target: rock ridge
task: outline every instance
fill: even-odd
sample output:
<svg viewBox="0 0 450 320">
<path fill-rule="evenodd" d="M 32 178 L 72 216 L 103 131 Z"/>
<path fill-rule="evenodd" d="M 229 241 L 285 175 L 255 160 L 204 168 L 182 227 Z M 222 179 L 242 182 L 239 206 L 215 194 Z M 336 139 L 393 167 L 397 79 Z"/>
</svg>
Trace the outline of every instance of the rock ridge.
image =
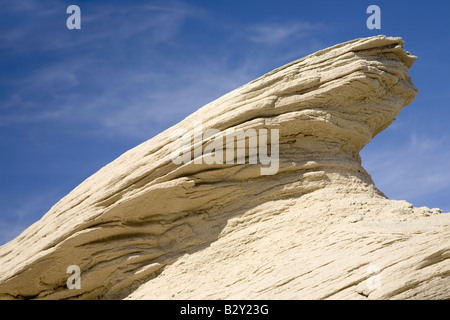
<svg viewBox="0 0 450 320">
<path fill-rule="evenodd" d="M 0 248 L 0 298 L 5 299 L 419 299 L 448 299 L 450 295 L 450 218 L 438 209 L 416 208 L 405 201 L 388 200 L 375 186 L 370 176 L 361 165 L 360 150 L 374 137 L 390 125 L 403 108 L 414 100 L 417 92 L 409 76 L 409 69 L 417 58 L 405 50 L 402 38 L 376 36 L 353 40 L 325 49 L 276 69 L 204 106 L 179 123 L 122 155 L 87 179 L 54 206 L 44 216 L 15 239 Z M 173 139 L 176 130 L 192 133 L 196 122 L 201 122 L 204 130 L 279 130 L 278 169 L 274 175 L 261 175 L 262 164 L 250 164 L 248 151 L 244 163 L 206 164 L 194 150 L 207 147 L 208 141 L 193 142 L 189 149 L 191 160 L 181 164 L 173 163 L 173 151 L 181 151 L 180 138 Z M 81 289 L 67 289 L 67 267 L 71 265 L 79 266 L 81 271 Z M 266 146 L 271 151 L 273 140 Z M 238 143 L 232 146 L 237 151 Z"/>
</svg>

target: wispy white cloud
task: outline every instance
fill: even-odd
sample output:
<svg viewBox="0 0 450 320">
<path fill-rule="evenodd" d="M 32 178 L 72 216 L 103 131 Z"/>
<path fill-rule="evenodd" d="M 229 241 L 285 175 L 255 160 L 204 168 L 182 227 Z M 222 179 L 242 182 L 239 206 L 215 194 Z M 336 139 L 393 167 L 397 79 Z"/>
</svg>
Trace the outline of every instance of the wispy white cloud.
<svg viewBox="0 0 450 320">
<path fill-rule="evenodd" d="M 142 35 L 140 42 L 150 45 L 170 40 L 180 29 L 185 20 L 202 14 L 201 10 L 182 2 L 170 1 L 160 5 L 139 5 L 130 3 L 126 6 L 97 4 L 81 5 L 81 30 L 71 31 L 66 28 L 65 21 L 67 5 L 57 0 L 45 3 L 29 2 L 24 6 L 11 6 L 8 11 L 3 11 L 2 15 L 14 14 L 19 18 L 14 24 L 0 33 L 0 49 L 22 54 L 30 52 L 45 52 L 59 50 L 63 51 L 76 50 L 83 52 L 82 47 L 95 44 L 102 45 L 108 45 L 112 42 L 119 43 L 137 35 Z M 21 23 L 21 19 L 26 19 L 28 23 Z"/>
<path fill-rule="evenodd" d="M 275 20 L 271 20 L 263 23 L 252 23 L 236 26 L 233 31 L 234 35 L 232 44 L 237 48 L 242 47 L 247 52 L 247 56 L 240 56 L 241 61 L 247 65 L 271 66 L 263 71 L 267 72 L 284 64 L 303 57 L 334 43 L 328 43 L 325 37 L 333 31 L 333 24 L 326 24 L 320 21 L 294 20 L 279 21 Z"/>
<path fill-rule="evenodd" d="M 37 123 L 50 120 L 62 123 L 83 124 L 92 124 L 93 133 L 108 136 L 115 135 L 124 135 L 143 139 L 152 136 L 154 127 L 161 128 L 177 122 L 207 103 L 251 80 L 256 74 L 245 68 L 228 69 L 226 62 L 219 63 L 197 57 L 195 64 L 186 64 L 182 61 L 174 61 L 174 65 L 168 69 L 158 70 L 153 64 L 106 70 L 100 70 L 91 59 L 81 59 L 75 64 L 54 64 L 44 70 L 37 70 L 24 79 L 17 80 L 14 93 L 7 97 L 1 105 L 3 110 L 0 116 L 0 126 L 18 124 Z M 84 88 L 86 79 L 89 79 L 89 88 Z"/>
<path fill-rule="evenodd" d="M 178 33 L 186 19 L 201 16 L 203 11 L 179 1 L 172 1 L 151 5 L 97 5 L 93 3 L 82 7 L 82 30 L 77 34 L 66 29 L 65 24 L 55 27 L 51 24 L 62 19 L 41 19 L 38 13 L 32 22 L 16 25 L 0 34 L 0 49 L 7 60 L 9 53 L 13 61 L 17 55 L 51 54 L 55 56 L 54 61 L 43 59 L 40 65 L 34 64 L 35 68 L 13 76 L 8 79 L 1 79 L 5 84 L 0 100 L 0 126 L 17 124 L 35 123 L 46 120 L 92 123 L 96 121 L 109 129 L 112 123 L 117 122 L 118 128 L 134 127 L 137 122 L 144 122 L 149 110 L 148 105 L 151 101 L 151 93 L 156 93 L 162 82 L 167 81 L 167 86 L 183 73 L 174 74 L 172 79 L 168 79 L 167 74 L 162 71 L 161 62 L 165 60 L 164 54 L 157 51 L 154 47 L 164 42 L 169 43 Z M 46 6 L 27 2 L 27 5 L 10 7 L 8 13 L 17 14 L 46 11 L 46 15 L 57 14 L 64 17 L 65 11 L 46 10 Z M 36 28 L 36 24 L 42 29 L 50 28 L 52 32 L 40 32 Z M 53 4 L 60 9 L 62 4 Z M 121 121 L 112 119 L 116 115 Z M 133 112 L 135 120 L 131 121 Z M 163 75 L 158 79 L 158 73 Z M 154 112 L 160 115 L 164 112 Z"/>
<path fill-rule="evenodd" d="M 31 23 L 8 35 L 12 38 L 3 43 L 4 48 L 17 52 L 51 51 L 68 58 L 43 63 L 41 67 L 31 71 L 22 78 L 8 80 L 9 91 L 0 102 L 0 126 L 48 121 L 91 125 L 95 134 L 110 136 L 116 134 L 142 138 L 149 138 L 153 128 L 163 128 L 175 123 L 205 104 L 284 63 L 320 48 L 321 44 L 314 40 L 314 35 L 324 28 L 321 24 L 295 21 L 262 25 L 235 26 L 233 31 L 222 37 L 222 41 L 229 44 L 217 49 L 211 47 L 205 55 L 200 48 L 180 56 L 187 44 L 178 36 L 187 18 L 203 19 L 213 23 L 205 10 L 177 1 L 149 5 L 105 6 L 87 5 L 82 7 L 82 30 L 78 33 L 67 30 L 64 25 L 55 32 L 36 33 Z M 273 43 L 288 43 L 308 36 L 312 39 L 290 46 L 275 58 L 270 53 L 260 54 L 262 46 Z M 176 54 L 172 57 L 165 57 L 166 51 L 157 49 L 163 43 L 171 47 Z M 239 39 L 248 47 L 243 48 L 235 42 L 237 33 L 243 36 Z M 237 51 L 240 55 L 239 59 L 234 59 Z M 25 7 L 29 11 L 39 8 Z M 99 53 L 106 55 L 105 60 Z M 132 49 L 127 46 L 132 43 Z"/>
<path fill-rule="evenodd" d="M 314 37 L 320 32 L 326 29 L 324 25 L 320 23 L 313 23 L 302 21 L 287 21 L 289 22 L 260 24 L 252 25 L 247 28 L 244 33 L 245 35 L 250 41 L 270 45 L 275 45 L 287 41 L 296 41 L 302 38 L 310 37 Z"/>
<path fill-rule="evenodd" d="M 14 2 L 6 0 L 0 0 L 0 4 L 2 8 L 2 13 L 10 14 L 14 14 L 18 13 L 21 14 L 30 13 L 34 15 L 45 16 L 51 15 L 59 10 L 55 5 L 49 6 L 43 6 L 43 3 L 40 1 L 27 0 L 21 1 L 14 1 Z M 58 2 L 54 0 L 50 0 L 47 2 L 54 4 Z"/>
<path fill-rule="evenodd" d="M 111 129 L 126 135 L 138 136 L 142 138 L 150 138 L 149 133 L 153 127 L 167 127 L 178 122 L 207 103 L 251 80 L 253 75 L 240 70 L 228 70 L 224 64 L 209 65 L 200 63 L 194 66 L 178 66 L 176 76 L 161 74 L 158 78 L 158 90 L 140 90 L 127 101 L 122 101 L 123 107 L 114 108 L 100 120 L 102 125 L 110 131 Z M 101 98 L 106 105 L 114 99 L 108 94 Z M 140 82 L 140 77 L 134 80 L 137 87 L 145 87 L 145 83 Z M 199 68 L 194 71 L 195 66 Z"/>
</svg>

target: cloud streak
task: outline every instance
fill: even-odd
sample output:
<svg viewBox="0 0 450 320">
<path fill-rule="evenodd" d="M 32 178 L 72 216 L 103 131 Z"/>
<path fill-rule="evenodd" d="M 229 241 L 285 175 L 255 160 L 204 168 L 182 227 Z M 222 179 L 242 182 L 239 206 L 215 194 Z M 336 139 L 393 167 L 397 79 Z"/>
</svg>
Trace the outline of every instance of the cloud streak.
<svg viewBox="0 0 450 320">
<path fill-rule="evenodd" d="M 3 11 L 0 17 L 6 19 L 8 14 L 15 16 L 14 23 L 6 25 L 0 36 L 0 50 L 7 51 L 11 54 L 18 54 L 61 51 L 76 51 L 83 52 L 82 47 L 86 46 L 105 45 L 105 41 L 109 43 L 113 42 L 118 43 L 125 41 L 137 35 L 142 35 L 141 40 L 142 44 L 155 44 L 170 40 L 180 29 L 185 20 L 202 14 L 201 10 L 180 2 L 175 1 L 164 3 L 164 5 L 146 5 L 130 4 L 126 6 L 112 5 L 105 5 L 93 3 L 82 5 L 82 29 L 75 31 L 66 29 L 65 21 L 69 15 L 65 13 L 67 5 L 58 1 L 50 1 L 43 3 L 30 3 L 23 7 L 14 6 L 7 11 Z"/>
<path fill-rule="evenodd" d="M 320 32 L 325 30 L 324 24 L 318 23 L 312 23 L 301 21 L 291 21 L 291 22 L 260 24 L 249 26 L 246 31 L 246 35 L 250 41 L 270 45 L 275 45 L 287 41 L 296 41 L 303 38 L 307 38 L 316 36 Z"/>
<path fill-rule="evenodd" d="M 0 126 L 8 126 L 18 124 L 35 123 L 45 120 L 70 121 L 88 121 L 99 118 L 100 123 L 110 123 L 111 114 L 125 113 L 117 111 L 128 108 L 135 109 L 138 98 L 148 98 L 150 93 L 161 86 L 156 78 L 156 74 L 165 74 L 161 63 L 165 57 L 158 53 L 156 46 L 169 42 L 174 38 L 186 19 L 202 14 L 200 10 L 178 2 L 172 2 L 159 5 L 102 6 L 93 4 L 82 6 L 82 31 L 68 31 L 63 24 L 54 28 L 55 21 L 60 21 L 54 15 L 62 16 L 60 10 L 48 10 L 44 5 L 12 6 L 8 12 L 16 14 L 18 19 L 31 12 L 37 12 L 30 23 L 22 24 L 18 23 L 0 35 L 0 52 L 5 58 L 5 65 L 23 64 L 37 54 L 48 56 L 37 67 L 19 72 L 10 72 L 11 76 L 0 90 Z M 48 15 L 53 15 L 52 19 L 41 19 L 43 10 Z M 52 1 L 51 5 L 60 9 L 62 5 Z M 36 32 L 36 25 L 42 29 L 47 32 Z M 137 113 L 133 116 L 139 119 L 141 114 Z M 128 41 L 132 41 L 132 46 L 128 48 Z"/>
<path fill-rule="evenodd" d="M 245 52 L 237 62 L 233 59 L 237 46 L 235 37 L 224 38 L 230 45 L 215 49 L 210 53 L 183 51 L 188 45 L 178 34 L 187 19 L 201 20 L 207 16 L 206 11 L 176 2 L 163 5 L 123 6 L 94 7 L 82 6 L 82 32 L 88 30 L 86 34 L 71 38 L 76 33 L 61 27 L 56 33 L 45 33 L 36 37 L 33 49 L 13 46 L 22 42 L 23 38 L 31 38 L 31 27 L 27 26 L 10 49 L 22 52 L 29 50 L 46 51 L 51 50 L 56 59 L 42 63 L 40 67 L 27 72 L 23 78 L 11 78 L 7 85 L 7 93 L 0 102 L 0 126 L 46 122 L 50 121 L 69 124 L 86 124 L 91 126 L 93 134 L 111 136 L 115 134 L 146 139 L 161 129 L 175 123 L 205 104 L 238 87 L 270 70 L 263 67 L 269 65 L 276 67 L 291 58 L 280 56 L 275 61 L 270 54 L 257 55 L 261 45 L 266 45 L 271 42 L 288 42 L 302 36 L 307 31 L 312 35 L 321 28 L 320 24 L 301 22 L 290 22 L 267 25 L 249 25 L 244 27 L 243 40 L 253 39 L 255 43 L 244 42 Z M 284 54 L 299 56 L 298 47 L 292 46 L 291 51 Z M 309 49 L 313 51 L 318 44 L 313 42 Z M 302 50 L 308 50 L 308 46 L 302 43 Z M 95 23 L 95 32 L 90 32 Z M 165 50 L 159 50 L 160 46 L 165 46 Z M 129 40 L 132 47 L 126 47 Z"/>
</svg>

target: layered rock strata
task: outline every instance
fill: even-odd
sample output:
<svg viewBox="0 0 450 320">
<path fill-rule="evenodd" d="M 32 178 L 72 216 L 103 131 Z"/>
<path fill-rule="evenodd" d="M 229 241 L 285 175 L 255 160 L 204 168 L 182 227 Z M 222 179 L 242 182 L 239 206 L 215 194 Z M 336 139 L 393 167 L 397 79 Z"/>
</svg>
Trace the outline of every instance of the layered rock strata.
<svg viewBox="0 0 450 320">
<path fill-rule="evenodd" d="M 403 41 L 399 38 L 376 36 L 339 44 L 278 68 L 206 105 L 176 125 L 129 151 L 91 176 L 55 205 L 44 216 L 15 239 L 0 248 L 0 298 L 7 299 L 377 299 L 450 299 L 450 217 L 437 209 L 417 208 L 404 201 L 389 200 L 376 188 L 370 176 L 362 167 L 359 152 L 373 137 L 390 125 L 401 109 L 412 102 L 417 92 L 407 72 L 416 58 L 403 49 Z M 214 137 L 193 142 L 189 147 L 190 162 L 175 163 L 172 156 L 183 148 L 175 132 L 194 132 L 194 123 L 202 123 L 203 130 L 216 129 L 215 133 L 238 129 L 278 133 L 278 161 L 275 174 L 260 174 L 267 164 L 251 163 L 248 149 L 244 163 L 237 162 L 239 143 L 234 144 L 234 163 L 207 163 L 196 150 L 204 150 Z M 67 267 L 77 265 L 81 272 L 81 289 L 69 289 Z M 268 149 L 273 151 L 274 140 L 268 139 Z"/>
</svg>

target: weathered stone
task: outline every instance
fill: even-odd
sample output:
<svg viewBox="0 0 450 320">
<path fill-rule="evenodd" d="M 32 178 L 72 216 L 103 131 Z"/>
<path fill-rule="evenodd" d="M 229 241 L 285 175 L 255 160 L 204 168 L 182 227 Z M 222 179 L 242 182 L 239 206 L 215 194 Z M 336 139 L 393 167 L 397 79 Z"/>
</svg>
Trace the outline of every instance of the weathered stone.
<svg viewBox="0 0 450 320">
<path fill-rule="evenodd" d="M 407 72 L 416 58 L 405 51 L 401 38 L 378 36 L 350 41 L 318 52 L 279 68 L 231 92 L 203 107 L 176 125 L 124 154 L 87 179 L 53 207 L 46 215 L 15 239 L 0 248 L 0 298 L 69 299 L 119 298 L 136 299 L 325 299 L 439 299 L 450 298 L 450 216 L 436 209 L 416 208 L 404 201 L 388 200 L 375 186 L 369 174 L 362 168 L 359 152 L 373 137 L 390 125 L 402 108 L 412 102 L 417 92 Z M 195 121 L 201 121 L 204 129 L 279 129 L 279 171 L 274 175 L 261 175 L 262 164 L 175 164 L 170 156 L 179 141 L 170 138 L 177 129 L 191 130 Z M 78 265 L 81 270 L 81 289 L 67 289 L 68 265 Z"/>
</svg>

